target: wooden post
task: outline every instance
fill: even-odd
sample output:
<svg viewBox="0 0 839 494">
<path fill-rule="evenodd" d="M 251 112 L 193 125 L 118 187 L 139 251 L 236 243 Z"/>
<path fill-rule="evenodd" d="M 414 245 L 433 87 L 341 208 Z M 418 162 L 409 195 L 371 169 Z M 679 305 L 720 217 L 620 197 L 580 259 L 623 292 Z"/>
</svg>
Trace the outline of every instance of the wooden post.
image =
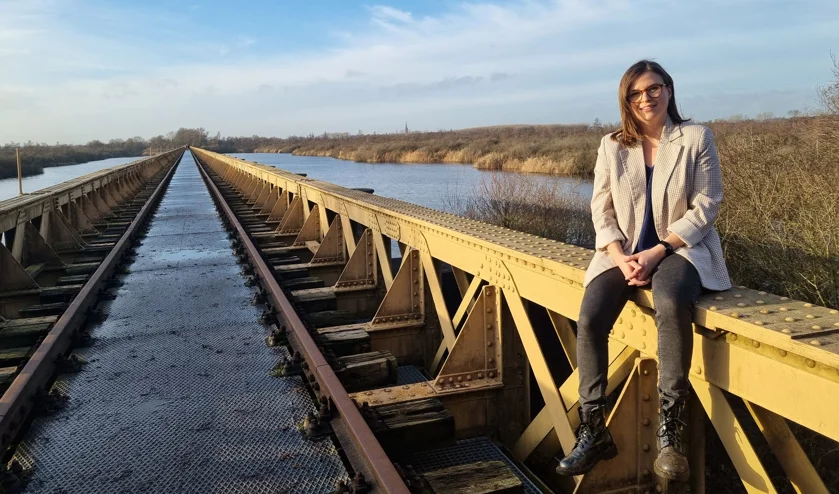
<svg viewBox="0 0 839 494">
<path fill-rule="evenodd" d="M 19 188 L 19 195 L 23 195 L 22 184 L 22 171 L 20 157 L 19 150 L 20 149 L 16 148 L 16 154 L 17 168 Z"/>
</svg>

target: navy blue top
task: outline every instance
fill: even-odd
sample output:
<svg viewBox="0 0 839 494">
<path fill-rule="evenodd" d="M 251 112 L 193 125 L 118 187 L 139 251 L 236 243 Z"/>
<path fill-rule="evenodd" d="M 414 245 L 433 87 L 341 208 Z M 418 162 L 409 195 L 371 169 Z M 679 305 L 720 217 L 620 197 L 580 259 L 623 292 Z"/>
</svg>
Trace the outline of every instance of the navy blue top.
<svg viewBox="0 0 839 494">
<path fill-rule="evenodd" d="M 645 166 L 646 172 L 646 197 L 645 214 L 643 219 L 639 241 L 635 250 L 635 253 L 641 252 L 657 245 L 660 240 L 655 229 L 652 202 L 652 178 L 655 167 Z"/>
</svg>

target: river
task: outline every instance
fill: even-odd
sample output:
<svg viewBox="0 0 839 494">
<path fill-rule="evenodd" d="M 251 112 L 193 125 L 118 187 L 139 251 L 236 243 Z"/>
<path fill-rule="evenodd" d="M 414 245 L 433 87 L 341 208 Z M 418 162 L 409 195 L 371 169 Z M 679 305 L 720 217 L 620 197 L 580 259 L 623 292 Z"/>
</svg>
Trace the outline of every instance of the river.
<svg viewBox="0 0 839 494">
<path fill-rule="evenodd" d="M 479 170 L 469 165 L 453 164 L 379 164 L 359 163 L 325 157 L 294 156 L 289 154 L 261 153 L 234 153 L 233 156 L 262 163 L 296 173 L 306 173 L 308 177 L 350 187 L 360 187 L 373 188 L 377 194 L 449 212 L 453 203 L 450 198 L 457 195 L 463 197 L 477 193 L 482 181 L 502 172 L 492 172 Z M 23 183 L 24 192 L 31 192 L 66 181 L 91 172 L 133 161 L 137 157 L 126 157 L 103 160 L 68 166 L 45 168 L 43 174 L 24 178 Z M 589 182 L 569 178 L 538 175 L 527 175 L 524 179 L 552 184 L 564 191 L 576 191 L 586 197 L 591 196 L 591 186 Z M 17 179 L 0 179 L 0 201 L 18 195 Z"/>
</svg>

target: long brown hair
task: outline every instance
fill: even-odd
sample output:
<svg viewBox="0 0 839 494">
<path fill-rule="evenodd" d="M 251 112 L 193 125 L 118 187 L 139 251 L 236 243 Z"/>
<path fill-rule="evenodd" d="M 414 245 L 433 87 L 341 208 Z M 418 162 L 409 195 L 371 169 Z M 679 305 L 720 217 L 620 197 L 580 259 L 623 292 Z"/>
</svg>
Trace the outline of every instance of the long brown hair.
<svg viewBox="0 0 839 494">
<path fill-rule="evenodd" d="M 661 76 L 663 82 L 670 90 L 671 96 L 667 108 L 667 113 L 674 124 L 680 124 L 689 120 L 682 117 L 679 113 L 676 105 L 674 83 L 672 78 L 659 63 L 647 60 L 641 60 L 630 66 L 621 78 L 618 92 L 621 117 L 621 129 L 611 134 L 611 138 L 627 147 L 631 147 L 643 140 L 640 124 L 637 120 L 633 112 L 628 98 L 632 85 L 639 76 L 646 72 L 651 71 Z"/>
</svg>

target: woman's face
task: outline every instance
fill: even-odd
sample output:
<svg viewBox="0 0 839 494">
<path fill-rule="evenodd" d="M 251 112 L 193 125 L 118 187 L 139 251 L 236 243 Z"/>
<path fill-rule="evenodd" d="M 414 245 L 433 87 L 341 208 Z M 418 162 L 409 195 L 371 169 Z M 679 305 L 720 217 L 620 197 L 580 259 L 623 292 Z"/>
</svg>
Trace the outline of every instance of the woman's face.
<svg viewBox="0 0 839 494">
<path fill-rule="evenodd" d="M 666 119 L 667 108 L 671 94 L 670 87 L 664 86 L 664 82 L 660 75 L 652 71 L 647 71 L 639 76 L 630 87 L 628 96 L 630 105 L 635 116 L 641 123 L 652 124 L 662 122 Z"/>
</svg>

